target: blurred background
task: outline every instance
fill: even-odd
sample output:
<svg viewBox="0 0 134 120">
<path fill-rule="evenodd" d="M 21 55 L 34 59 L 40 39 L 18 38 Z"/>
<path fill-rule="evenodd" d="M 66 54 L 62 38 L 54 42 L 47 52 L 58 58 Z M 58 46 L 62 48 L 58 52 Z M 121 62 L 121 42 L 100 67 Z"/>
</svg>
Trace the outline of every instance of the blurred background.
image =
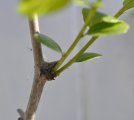
<svg viewBox="0 0 134 120">
<path fill-rule="evenodd" d="M 134 18 L 129 11 L 120 18 L 124 20 L 131 26 L 128 33 L 124 35 L 113 36 L 109 37 L 104 37 L 96 41 L 88 51 L 95 52 L 102 54 L 103 56 L 102 58 L 96 59 L 85 63 L 75 64 L 59 76 L 55 81 L 47 82 L 38 108 L 37 116 L 37 120 L 130 120 L 134 119 L 134 63 L 133 65 L 134 57 L 133 53 L 134 49 Z M 16 7 L 19 0 L 15 0 L 9 1 L 1 0 L 0 9 L 0 41 L 1 39 L 0 48 L 0 120 L 17 120 L 18 116 L 19 116 L 15 109 L 21 108 L 25 111 L 32 84 L 33 78 L 33 58 L 31 48 L 31 43 L 28 24 L 26 17 L 21 15 L 16 12 Z M 74 39 L 79 31 L 83 23 L 81 12 L 81 8 L 77 6 L 68 6 L 62 11 L 46 16 L 40 17 L 40 28 L 41 32 L 55 39 L 62 47 L 65 52 Z M 104 6 L 102 10 L 111 15 L 114 15 L 122 5 L 122 0 L 115 1 L 111 0 L 103 0 Z M 47 57 L 48 61 L 56 60 L 60 58 L 60 55 L 48 49 L 43 47 L 43 54 Z M 82 40 L 78 46 L 74 51 L 75 54 L 84 44 L 86 40 Z"/>
</svg>

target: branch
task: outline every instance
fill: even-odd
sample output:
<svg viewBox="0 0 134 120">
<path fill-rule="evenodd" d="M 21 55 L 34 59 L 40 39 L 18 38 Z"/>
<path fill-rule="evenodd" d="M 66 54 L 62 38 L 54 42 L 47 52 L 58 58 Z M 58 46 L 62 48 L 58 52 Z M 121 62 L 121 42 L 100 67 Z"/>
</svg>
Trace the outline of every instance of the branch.
<svg viewBox="0 0 134 120">
<path fill-rule="evenodd" d="M 46 81 L 47 80 L 45 76 L 41 76 L 40 73 L 40 69 L 42 65 L 43 64 L 44 64 L 43 58 L 42 51 L 40 43 L 37 43 L 34 37 L 34 34 L 37 32 L 39 32 L 38 18 L 35 14 L 33 18 L 34 19 L 29 19 L 29 24 L 31 36 L 32 46 L 33 50 L 34 62 L 34 78 L 31 92 L 28 104 L 26 110 L 24 114 L 23 120 L 34 120 L 35 118 L 35 114 L 40 100 L 44 85 L 45 85 Z"/>
</svg>

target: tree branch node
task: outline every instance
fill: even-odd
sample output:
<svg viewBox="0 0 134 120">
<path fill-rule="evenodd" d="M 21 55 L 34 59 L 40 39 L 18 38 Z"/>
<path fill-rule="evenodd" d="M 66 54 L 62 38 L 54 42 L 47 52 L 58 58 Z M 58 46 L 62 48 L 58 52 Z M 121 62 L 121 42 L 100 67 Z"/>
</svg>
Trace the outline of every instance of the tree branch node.
<svg viewBox="0 0 134 120">
<path fill-rule="evenodd" d="M 49 81 L 54 80 L 54 79 L 56 76 L 55 71 L 54 73 L 53 69 L 56 65 L 58 62 L 59 61 L 56 61 L 52 62 L 44 62 L 40 68 L 40 76 L 46 77 L 45 78 Z"/>
</svg>

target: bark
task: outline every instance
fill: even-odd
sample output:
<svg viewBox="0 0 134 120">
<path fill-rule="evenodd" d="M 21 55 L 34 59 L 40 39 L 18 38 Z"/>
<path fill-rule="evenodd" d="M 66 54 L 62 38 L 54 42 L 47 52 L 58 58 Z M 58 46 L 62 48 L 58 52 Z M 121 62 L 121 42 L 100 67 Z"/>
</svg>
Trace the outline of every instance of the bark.
<svg viewBox="0 0 134 120">
<path fill-rule="evenodd" d="M 33 17 L 33 19 L 29 19 L 29 25 L 31 37 L 32 47 L 33 51 L 34 63 L 34 76 L 32 88 L 28 103 L 27 107 L 25 112 L 23 113 L 21 109 L 18 109 L 18 111 L 20 115 L 20 116 L 19 120 L 35 120 L 35 114 L 37 110 L 38 105 L 40 100 L 43 89 L 44 86 L 47 80 L 45 76 L 46 75 L 41 75 L 41 70 L 39 70 L 43 67 L 41 66 L 46 62 L 44 62 L 42 53 L 41 44 L 37 42 L 36 41 L 34 37 L 34 34 L 37 32 L 39 32 L 39 29 L 38 18 L 35 14 Z"/>
</svg>

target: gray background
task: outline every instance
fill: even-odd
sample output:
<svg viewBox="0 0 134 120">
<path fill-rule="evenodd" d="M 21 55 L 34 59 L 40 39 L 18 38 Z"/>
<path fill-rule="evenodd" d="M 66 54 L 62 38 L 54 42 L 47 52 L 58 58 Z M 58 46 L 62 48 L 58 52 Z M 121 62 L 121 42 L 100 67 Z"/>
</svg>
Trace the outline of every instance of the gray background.
<svg viewBox="0 0 134 120">
<path fill-rule="evenodd" d="M 113 37 L 104 37 L 100 39 L 91 47 L 90 51 L 95 52 L 101 53 L 104 57 L 88 62 L 79 64 L 75 64 L 70 68 L 64 72 L 61 76 L 57 77 L 55 81 L 47 82 L 43 94 L 38 110 L 37 115 L 37 120 L 134 120 L 134 64 L 133 66 L 134 57 L 133 50 L 134 52 L 134 43 L 133 39 L 134 27 L 133 17 L 129 14 L 125 14 L 121 18 L 128 22 L 131 27 L 129 31 L 126 35 L 122 35 Z M 16 0 L 9 1 L 1 0 L 0 9 L 0 38 L 1 42 L 0 47 L 0 112 L 0 120 L 16 120 L 18 116 L 16 109 L 21 108 L 25 110 L 30 92 L 31 87 L 32 83 L 33 73 L 33 61 L 31 49 L 31 44 L 27 19 L 23 16 L 16 13 L 16 6 L 18 1 Z M 62 11 L 55 14 L 48 15 L 40 18 L 40 24 L 41 32 L 46 34 L 50 36 L 56 40 L 60 44 L 64 50 L 66 50 L 77 34 L 79 30 L 83 23 L 81 15 L 81 7 L 71 6 Z M 114 1 L 112 0 L 104 0 L 105 6 L 102 10 L 112 15 L 120 8 L 123 0 Z M 56 60 L 61 56 L 54 52 L 43 47 L 43 51 L 46 56 L 48 60 Z M 84 44 L 84 39 L 75 50 L 74 53 Z"/>
</svg>

